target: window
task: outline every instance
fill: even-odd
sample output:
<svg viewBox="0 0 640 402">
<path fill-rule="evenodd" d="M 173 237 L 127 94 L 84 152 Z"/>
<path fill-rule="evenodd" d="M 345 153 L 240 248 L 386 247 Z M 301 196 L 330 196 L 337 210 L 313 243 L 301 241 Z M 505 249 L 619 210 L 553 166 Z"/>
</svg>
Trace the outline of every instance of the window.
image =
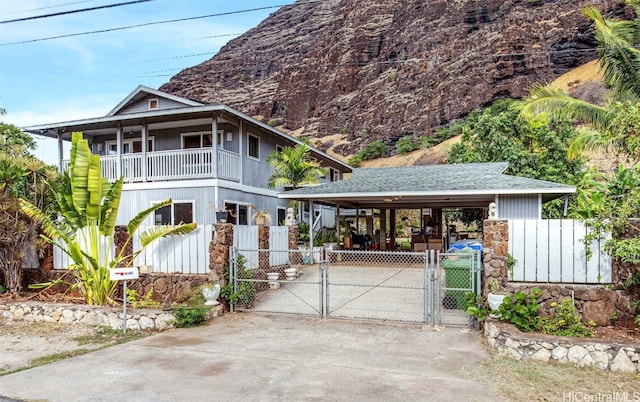
<svg viewBox="0 0 640 402">
<path fill-rule="evenodd" d="M 182 148 L 185 149 L 201 148 L 212 147 L 212 134 L 207 132 L 202 132 L 200 133 L 192 133 L 182 134 Z"/>
<path fill-rule="evenodd" d="M 138 153 L 142 152 L 142 138 L 130 138 L 122 141 L 122 153 L 125 154 L 134 153 Z M 109 155 L 117 155 L 117 140 L 105 141 L 108 156 Z M 154 152 L 154 137 L 149 137 L 148 139 L 147 152 Z"/>
<path fill-rule="evenodd" d="M 333 168 L 329 168 L 329 175 L 328 180 L 332 182 L 334 181 L 338 181 L 339 179 L 339 171 Z"/>
<path fill-rule="evenodd" d="M 253 135 L 249 134 L 248 139 L 248 156 L 254 158 L 259 159 L 260 157 L 259 150 L 260 142 L 259 138 Z"/>
<path fill-rule="evenodd" d="M 157 225 L 176 225 L 182 223 L 193 223 L 193 210 L 194 202 L 190 201 L 184 202 L 175 202 L 171 205 L 163 207 L 155 211 L 154 222 Z"/>
<path fill-rule="evenodd" d="M 278 207 L 277 214 L 277 225 L 280 226 L 284 225 L 284 224 L 286 220 L 286 208 L 282 208 Z"/>
<path fill-rule="evenodd" d="M 157 98 L 153 98 L 148 100 L 148 106 L 149 110 L 157 110 L 159 107 L 159 101 Z"/>
<path fill-rule="evenodd" d="M 275 149 L 276 152 L 279 153 L 283 151 L 284 149 L 285 148 L 281 145 L 276 144 Z"/>
</svg>

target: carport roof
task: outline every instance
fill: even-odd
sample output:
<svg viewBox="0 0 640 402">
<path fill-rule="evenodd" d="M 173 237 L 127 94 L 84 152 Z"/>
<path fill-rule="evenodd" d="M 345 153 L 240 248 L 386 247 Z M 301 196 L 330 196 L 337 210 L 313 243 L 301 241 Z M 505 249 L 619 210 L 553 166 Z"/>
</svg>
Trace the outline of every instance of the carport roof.
<svg viewBox="0 0 640 402">
<path fill-rule="evenodd" d="M 499 195 L 542 195 L 543 202 L 575 192 L 575 187 L 553 182 L 520 177 L 504 174 L 508 166 L 506 162 L 497 163 L 480 163 L 374 168 L 355 168 L 350 179 L 306 187 L 281 193 L 279 198 L 309 200 L 344 205 L 351 205 L 363 208 L 402 208 L 427 206 L 440 207 L 485 207 Z"/>
</svg>

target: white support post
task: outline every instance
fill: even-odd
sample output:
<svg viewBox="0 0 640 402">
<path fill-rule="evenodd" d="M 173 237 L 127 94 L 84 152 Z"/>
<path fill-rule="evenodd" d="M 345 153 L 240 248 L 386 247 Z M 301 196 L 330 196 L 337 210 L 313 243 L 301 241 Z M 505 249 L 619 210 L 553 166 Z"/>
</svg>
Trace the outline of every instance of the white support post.
<svg viewBox="0 0 640 402">
<path fill-rule="evenodd" d="M 244 161 L 246 153 L 243 144 L 244 134 L 243 121 L 244 120 L 240 119 L 239 128 L 239 146 L 240 162 L 238 166 L 235 168 L 239 169 L 239 183 L 243 185 L 243 171 Z"/>
<path fill-rule="evenodd" d="M 142 160 L 141 167 L 142 181 L 145 182 L 147 181 L 147 168 L 148 164 L 147 162 L 148 140 L 148 125 L 143 121 L 141 129 L 142 153 Z"/>
<path fill-rule="evenodd" d="M 313 250 L 314 239 L 313 236 L 314 214 L 313 208 L 314 206 L 313 202 L 310 198 L 309 203 L 309 242 L 310 242 L 309 246 L 309 250 L 312 252 Z M 310 254 L 313 255 L 312 253 Z"/>
<path fill-rule="evenodd" d="M 63 155 L 64 151 L 63 144 L 63 133 L 57 132 L 58 148 L 58 163 L 59 171 L 62 172 L 63 170 Z"/>
<path fill-rule="evenodd" d="M 118 123 L 116 134 L 117 155 L 116 166 L 116 173 L 118 178 L 122 176 L 122 156 L 123 140 L 122 135 L 123 137 L 123 131 L 122 127 L 120 123 Z"/>
<path fill-rule="evenodd" d="M 212 174 L 213 178 L 218 178 L 218 136 L 217 121 L 217 117 L 214 115 L 212 119 L 211 128 L 212 126 L 212 143 L 213 141 L 212 148 Z M 222 140 L 224 141 L 224 137 Z M 217 196 L 216 201 L 217 203 Z"/>
</svg>

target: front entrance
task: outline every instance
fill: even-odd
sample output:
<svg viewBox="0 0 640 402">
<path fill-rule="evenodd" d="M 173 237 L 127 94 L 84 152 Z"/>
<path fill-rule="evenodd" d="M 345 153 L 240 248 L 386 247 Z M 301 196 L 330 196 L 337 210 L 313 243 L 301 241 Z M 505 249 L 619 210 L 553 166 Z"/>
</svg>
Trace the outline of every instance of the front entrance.
<svg viewBox="0 0 640 402">
<path fill-rule="evenodd" d="M 232 307 L 236 310 L 316 316 L 324 318 L 335 318 L 417 323 L 434 326 L 439 325 L 466 326 L 471 322 L 464 309 L 465 299 L 468 292 L 478 293 L 480 253 L 433 253 L 332 250 L 317 251 L 295 250 L 278 251 L 268 250 L 258 250 L 260 264 L 252 269 L 247 268 L 245 254 L 256 254 L 256 250 L 242 250 L 232 249 L 231 272 L 237 297 Z M 286 261 L 279 265 L 272 265 L 270 261 Z M 278 254 L 279 258 L 273 258 L 272 253 Z"/>
</svg>

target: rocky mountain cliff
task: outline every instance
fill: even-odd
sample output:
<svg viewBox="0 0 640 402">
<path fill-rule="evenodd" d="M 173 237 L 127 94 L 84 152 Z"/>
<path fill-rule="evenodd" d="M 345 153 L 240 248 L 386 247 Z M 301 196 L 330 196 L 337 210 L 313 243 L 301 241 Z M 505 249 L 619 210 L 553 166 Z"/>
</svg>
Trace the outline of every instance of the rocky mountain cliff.
<svg viewBox="0 0 640 402">
<path fill-rule="evenodd" d="M 551 81 L 561 74 L 596 57 L 594 40 L 590 22 L 579 12 L 582 7 L 595 5 L 606 14 L 629 18 L 622 1 L 592 0 L 325 0 L 318 1 L 300 0 L 294 4 L 280 9 L 256 27 L 225 45 L 217 55 L 202 64 L 183 70 L 159 89 L 178 95 L 227 104 L 250 115 L 263 115 L 264 121 L 312 138 L 324 138 L 322 147 L 329 152 L 344 155 L 352 154 L 374 140 L 381 139 L 390 146 L 405 135 L 428 135 L 436 128 L 461 118 L 475 108 L 486 105 L 500 97 L 522 97 L 533 83 Z"/>
</svg>

